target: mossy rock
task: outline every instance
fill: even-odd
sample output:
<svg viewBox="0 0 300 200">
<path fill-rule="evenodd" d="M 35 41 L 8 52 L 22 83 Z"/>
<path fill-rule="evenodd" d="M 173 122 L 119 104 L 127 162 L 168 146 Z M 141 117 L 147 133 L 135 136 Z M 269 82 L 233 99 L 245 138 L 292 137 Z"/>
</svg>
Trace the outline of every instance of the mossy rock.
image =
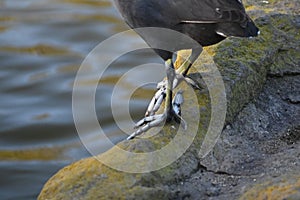
<svg viewBox="0 0 300 200">
<path fill-rule="evenodd" d="M 289 174 L 287 175 L 283 175 L 272 180 L 266 181 L 266 182 L 255 185 L 244 194 L 240 199 L 241 200 L 263 200 L 267 199 L 274 200 L 281 200 L 285 199 L 290 200 L 299 200 L 300 198 L 300 178 L 299 174 Z"/>
<path fill-rule="evenodd" d="M 297 0 L 264 0 L 266 1 L 260 0 L 243 0 L 243 2 L 246 8 L 248 13 L 253 17 L 261 17 L 266 15 L 279 14 L 299 15 L 300 13 L 299 6 L 300 8 L 300 2 Z"/>
<path fill-rule="evenodd" d="M 62 169 L 47 182 L 39 195 L 39 199 L 169 199 L 175 197 L 177 190 L 168 186 L 179 184 L 199 169 L 199 158 L 198 153 L 210 121 L 211 112 L 210 97 L 207 90 L 199 91 L 193 91 L 184 84 L 179 87 L 184 90 L 185 103 L 183 107 L 183 113 L 188 113 L 186 120 L 189 124 L 199 117 L 200 123 L 195 127 L 186 131 L 186 138 L 194 136 L 189 134 L 196 131 L 197 133 L 192 143 L 183 155 L 179 155 L 176 161 L 164 168 L 145 173 L 127 173 L 115 170 L 104 165 L 98 160 L 111 160 L 122 167 L 138 166 L 147 167 L 163 161 L 155 160 L 129 162 L 131 157 L 117 154 L 119 148 L 125 151 L 140 153 L 151 152 L 161 148 L 172 141 L 176 135 L 178 126 L 175 124 L 167 125 L 155 136 L 152 129 L 144 135 L 152 137 L 121 142 L 117 146 L 102 154 L 91 158 L 84 159 Z M 219 44 L 205 49 L 206 50 L 194 65 L 191 75 L 199 84 L 203 83 L 199 70 L 208 69 L 202 66 L 208 65 L 212 62 L 217 65 L 225 83 L 228 105 L 226 122 L 230 123 L 241 109 L 258 95 L 265 82 L 267 75 L 290 73 L 292 68 L 293 73 L 299 73 L 298 68 L 290 67 L 299 62 L 299 38 L 300 16 L 278 14 L 257 19 L 256 22 L 261 30 L 261 35 L 257 38 L 248 39 L 230 38 Z M 194 107 L 199 104 L 200 116 L 195 116 L 198 112 Z M 191 97 L 193 92 L 197 95 L 196 99 Z M 207 59 L 206 55 L 210 55 L 213 59 Z M 278 58 L 285 58 L 284 60 Z"/>
</svg>

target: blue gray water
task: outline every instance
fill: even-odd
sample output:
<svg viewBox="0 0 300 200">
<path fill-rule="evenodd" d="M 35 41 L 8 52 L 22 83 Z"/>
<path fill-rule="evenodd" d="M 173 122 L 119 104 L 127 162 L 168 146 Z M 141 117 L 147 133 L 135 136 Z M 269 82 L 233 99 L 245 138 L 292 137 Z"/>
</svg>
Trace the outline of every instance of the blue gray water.
<svg viewBox="0 0 300 200">
<path fill-rule="evenodd" d="M 70 163 L 90 155 L 80 140 L 74 125 L 72 114 L 72 89 L 77 70 L 88 53 L 98 44 L 116 33 L 128 29 L 121 19 L 118 13 L 108 0 L 0 0 L 0 178 L 0 199 L 35 199 L 44 184 L 57 170 Z M 126 137 L 115 124 L 111 114 L 110 101 L 112 90 L 116 81 L 133 66 L 140 64 L 152 62 L 160 62 L 159 58 L 151 52 L 135 52 L 119 59 L 102 78 L 96 94 L 96 110 L 101 125 L 107 135 L 114 142 L 120 141 Z M 140 118 L 152 94 L 153 89 L 149 89 L 137 91 L 130 103 L 130 110 L 134 119 Z M 106 150 L 105 146 L 101 147 L 101 141 L 95 142 L 93 133 L 86 133 L 92 145 L 96 145 L 100 152 Z M 115 49 L 120 45 L 126 45 L 126 40 L 120 44 L 115 44 Z M 135 35 L 128 36 L 130 40 L 136 40 Z M 129 80 L 130 84 L 134 84 L 134 78 Z M 149 77 L 157 75 L 149 73 Z M 115 53 L 111 50 L 106 53 Z M 120 104 L 123 99 L 120 95 Z"/>
</svg>

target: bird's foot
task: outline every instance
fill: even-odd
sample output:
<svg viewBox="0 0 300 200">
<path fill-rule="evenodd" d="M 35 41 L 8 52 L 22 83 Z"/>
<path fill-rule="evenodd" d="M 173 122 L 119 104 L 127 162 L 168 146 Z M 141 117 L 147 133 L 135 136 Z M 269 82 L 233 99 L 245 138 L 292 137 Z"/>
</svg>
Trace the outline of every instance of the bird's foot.
<svg viewBox="0 0 300 200">
<path fill-rule="evenodd" d="M 145 114 L 145 117 L 149 116 L 153 116 L 158 110 L 161 106 L 166 96 L 167 88 L 167 80 L 164 80 L 159 83 L 158 82 L 157 89 L 158 89 L 149 104 L 147 110 Z M 195 81 L 188 77 L 178 73 L 177 72 L 173 82 L 173 89 L 174 89 L 183 81 L 184 81 L 189 85 L 200 90 L 201 89 Z"/>
<path fill-rule="evenodd" d="M 181 124 L 181 125 L 185 130 L 187 129 L 187 125 L 185 121 L 181 116 L 181 105 L 183 101 L 182 91 L 178 91 L 180 92 L 177 92 L 174 98 L 172 103 L 172 107 L 170 111 L 165 110 L 163 114 L 160 114 L 147 116 L 138 122 L 136 123 L 135 127 L 137 130 L 128 137 L 127 140 L 130 140 L 154 127 L 162 125 L 164 122 L 173 120 Z"/>
</svg>

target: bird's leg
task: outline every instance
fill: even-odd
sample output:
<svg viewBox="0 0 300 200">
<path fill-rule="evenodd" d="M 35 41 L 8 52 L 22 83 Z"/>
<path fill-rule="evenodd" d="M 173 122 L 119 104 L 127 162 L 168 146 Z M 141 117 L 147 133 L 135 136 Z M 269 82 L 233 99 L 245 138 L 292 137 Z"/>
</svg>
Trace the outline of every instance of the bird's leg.
<svg viewBox="0 0 300 200">
<path fill-rule="evenodd" d="M 202 52 L 202 48 L 194 48 L 196 49 L 192 49 L 192 52 L 189 58 L 185 60 L 185 61 L 176 71 L 176 73 L 181 75 L 186 78 L 187 74 L 189 70 L 197 59 L 201 53 Z"/>
<path fill-rule="evenodd" d="M 173 80 L 173 89 L 177 87 L 181 81 L 184 81 L 190 85 L 196 88 L 201 89 L 195 82 L 195 81 L 188 77 L 187 78 L 187 74 L 189 70 L 202 51 L 202 47 L 197 49 L 193 49 L 191 55 L 184 62 L 175 72 L 175 77 Z M 163 80 L 163 81 L 159 83 L 157 87 L 158 89 L 151 101 L 147 109 L 145 116 L 151 116 L 155 114 L 157 112 L 166 96 L 167 90 L 168 80 Z"/>
<path fill-rule="evenodd" d="M 174 115 L 174 112 L 172 108 L 172 104 L 173 86 L 173 82 L 175 78 L 176 74 L 175 75 L 175 70 L 172 59 L 170 59 L 166 61 L 165 64 L 167 76 L 167 81 L 166 94 L 165 107 L 165 111 L 167 116 L 166 121 L 167 119 L 167 122 L 171 121 Z"/>
<path fill-rule="evenodd" d="M 167 86 L 165 87 L 165 91 L 162 92 L 160 96 L 157 100 L 157 101 L 161 101 L 159 99 L 163 100 L 163 99 L 165 95 L 165 107 L 164 112 L 163 114 L 146 116 L 146 117 L 138 122 L 135 127 L 138 128 L 135 132 L 130 135 L 127 139 L 128 140 L 132 139 L 137 136 L 145 132 L 151 128 L 159 125 L 166 121 L 169 122 L 173 120 L 180 122 L 184 129 L 186 129 L 186 122 L 182 119 L 180 115 L 181 111 L 181 107 L 180 107 L 183 102 L 183 98 L 182 93 L 181 91 L 177 93 L 173 101 L 172 99 L 173 89 L 173 85 L 174 79 L 176 75 L 172 59 L 168 59 L 165 63 L 167 75 Z M 149 103 L 152 104 L 156 104 L 154 103 Z"/>
</svg>

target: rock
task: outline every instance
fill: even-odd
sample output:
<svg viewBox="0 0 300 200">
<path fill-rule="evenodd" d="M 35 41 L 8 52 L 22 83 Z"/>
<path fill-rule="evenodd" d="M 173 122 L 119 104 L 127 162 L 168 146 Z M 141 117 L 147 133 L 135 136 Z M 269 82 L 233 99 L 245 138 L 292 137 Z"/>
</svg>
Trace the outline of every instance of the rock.
<svg viewBox="0 0 300 200">
<path fill-rule="evenodd" d="M 294 200 L 299 200 L 300 198 L 300 190 L 299 192 L 300 184 L 300 178 L 299 174 L 291 174 L 287 175 L 283 175 L 279 177 L 275 178 L 272 179 L 263 183 L 257 184 L 255 185 L 240 198 L 242 200 L 253 200 L 251 199 L 262 200 L 266 199 L 279 200 L 285 199 Z"/>
<path fill-rule="evenodd" d="M 260 94 L 254 102 L 250 102 L 238 115 L 229 128 L 225 128 L 218 142 L 211 153 L 205 158 L 200 161 L 203 170 L 196 172 L 189 180 L 195 185 L 200 185 L 207 181 L 214 181 L 222 185 L 220 194 L 215 198 L 216 200 L 229 199 L 237 199 L 246 191 L 251 190 L 253 195 L 255 193 L 254 189 L 250 189 L 256 184 L 260 187 L 255 187 L 257 193 L 263 194 L 263 189 L 259 183 L 263 183 L 269 181 L 278 181 L 285 177 L 295 177 L 291 181 L 299 177 L 300 165 L 300 144 L 299 131 L 300 125 L 299 121 L 300 115 L 300 106 L 292 103 L 282 97 L 283 93 L 292 91 L 291 84 L 300 90 L 300 75 L 297 76 L 286 76 L 278 78 L 268 77 L 265 86 Z M 203 196 L 203 200 L 208 197 L 199 192 L 194 198 L 199 195 Z M 275 190 L 274 186 L 274 194 L 280 193 L 282 189 Z M 195 193 L 194 190 L 186 193 Z M 261 199 L 259 198 L 247 198 L 250 199 Z M 186 188 L 185 184 L 181 187 Z M 277 198 L 268 198 L 272 200 Z M 276 179 L 278 177 L 282 178 Z"/>
<path fill-rule="evenodd" d="M 62 169 L 47 182 L 39 195 L 38 199 L 189 199 L 237 199 L 252 183 L 283 174 L 287 174 L 291 171 L 299 171 L 299 141 L 293 131 L 299 129 L 299 106 L 296 97 L 290 95 L 299 90 L 299 83 L 299 55 L 300 37 L 299 33 L 300 21 L 300 16 L 277 14 L 259 18 L 256 22 L 262 32 L 261 37 L 249 39 L 231 38 L 217 45 L 207 48 L 204 54 L 213 56 L 213 60 L 207 60 L 205 56 L 200 57 L 190 75 L 201 84 L 213 61 L 218 67 L 225 83 L 228 108 L 226 118 L 227 126 L 212 152 L 203 159 L 199 159 L 198 152 L 208 129 L 212 112 L 210 98 L 207 89 L 195 92 L 184 84 L 179 87 L 184 90 L 185 102 L 183 109 L 184 119 L 190 124 L 198 124 L 185 131 L 179 131 L 179 135 L 185 133 L 177 142 L 178 147 L 186 145 L 187 149 L 183 154 L 176 148 L 169 154 L 156 157 L 147 157 L 145 153 L 161 149 L 174 141 L 178 126 L 176 124 L 166 125 L 157 135 L 153 135 L 156 130 L 151 130 L 144 135 L 153 137 L 121 142 L 117 146 L 102 154 L 92 158 L 84 159 Z M 127 173 L 122 169 L 158 169 L 145 173 Z M 162 168 L 157 167 L 167 159 L 175 157 L 175 161 Z M 140 157 L 120 153 L 120 148 L 128 152 L 139 153 Z M 112 164 L 119 167 L 120 172 L 101 163 L 102 162 Z M 222 93 L 217 87 L 213 87 L 216 93 Z M 197 71 L 202 70 L 203 80 Z M 206 86 L 215 82 L 205 82 Z M 197 99 L 192 97 L 196 93 Z M 293 99 L 293 103 L 286 99 Z M 200 107 L 195 109 L 195 104 Z M 192 140 L 192 144 L 187 143 Z M 216 102 L 220 104 L 225 102 Z"/>
<path fill-rule="evenodd" d="M 300 8 L 300 2 L 297 0 L 243 0 L 243 2 L 246 8 L 248 13 L 252 16 L 259 17 L 267 15 L 278 14 L 278 13 L 283 14 L 295 15 L 299 15 L 300 13 L 299 6 Z"/>
</svg>

